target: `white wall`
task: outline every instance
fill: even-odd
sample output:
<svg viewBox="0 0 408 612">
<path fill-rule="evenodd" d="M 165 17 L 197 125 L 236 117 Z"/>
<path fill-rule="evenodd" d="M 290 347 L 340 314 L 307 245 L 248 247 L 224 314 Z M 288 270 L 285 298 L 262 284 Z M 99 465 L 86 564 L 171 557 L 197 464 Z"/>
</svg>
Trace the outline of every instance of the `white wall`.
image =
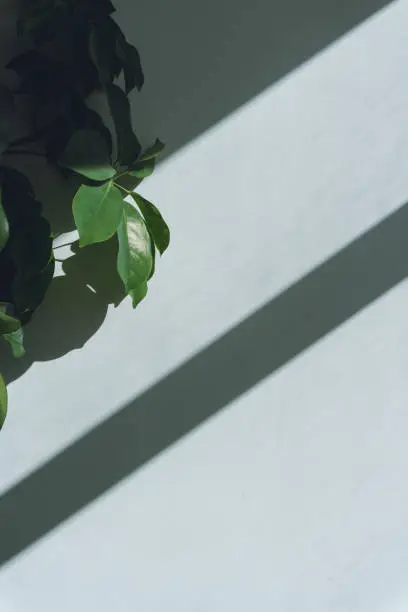
<svg viewBox="0 0 408 612">
<path fill-rule="evenodd" d="M 408 609 L 407 375 L 408 174 L 407 1 L 396 1 L 369 18 L 369 3 L 354 3 L 349 12 L 333 3 L 328 13 L 300 11 L 275 12 L 261 0 L 229 13 L 196 6 L 178 14 L 162 1 L 136 23 L 147 72 L 154 78 L 134 107 L 146 141 L 157 134 L 170 142 L 171 153 L 142 191 L 159 204 L 172 227 L 172 247 L 161 263 L 147 299 L 135 313 L 127 302 L 105 314 L 102 302 L 90 303 L 80 334 L 71 345 L 84 347 L 52 360 L 47 337 L 38 362 L 23 364 L 24 374 L 6 365 L 10 380 L 10 416 L 0 439 L 0 558 L 0 607 L 2 612 L 67 612 L 71 610 L 213 612 L 260 610 L 286 612 L 399 612 Z M 74 306 L 68 301 L 62 344 L 69 349 Z M 54 297 L 49 298 L 31 332 L 33 339 L 47 320 Z M 130 35 L 133 10 L 125 4 L 120 17 Z M 155 41 L 150 34 L 158 19 L 168 36 Z M 201 50 L 204 39 L 215 52 L 207 64 Z M 166 70 L 177 56 L 175 84 Z M 276 44 L 282 60 L 263 54 Z M 279 45 L 269 35 L 272 28 L 280 34 Z M 250 68 L 242 64 L 249 53 Z"/>
</svg>

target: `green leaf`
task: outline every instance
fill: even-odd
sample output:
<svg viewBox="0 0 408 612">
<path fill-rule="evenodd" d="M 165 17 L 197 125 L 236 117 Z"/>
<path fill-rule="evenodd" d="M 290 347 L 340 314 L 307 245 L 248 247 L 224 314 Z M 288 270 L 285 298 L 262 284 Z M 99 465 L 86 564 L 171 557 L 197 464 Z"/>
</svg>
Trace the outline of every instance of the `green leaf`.
<svg viewBox="0 0 408 612">
<path fill-rule="evenodd" d="M 139 141 L 133 132 L 130 110 L 130 105 L 126 95 L 117 85 L 111 84 L 106 87 L 107 98 L 115 128 L 117 138 L 118 158 L 119 164 L 123 166 L 129 166 L 135 162 L 140 154 L 141 148 Z"/>
<path fill-rule="evenodd" d="M 132 304 L 133 308 L 136 308 L 139 303 L 144 299 L 147 294 L 148 290 L 148 287 L 147 282 L 143 282 L 138 288 L 129 292 L 129 296 L 130 296 L 132 300 Z"/>
<path fill-rule="evenodd" d="M 7 415 L 8 399 L 7 389 L 5 381 L 1 373 L 0 374 L 0 431 L 3 426 Z"/>
<path fill-rule="evenodd" d="M 91 187 L 82 185 L 76 194 L 73 201 L 73 210 L 74 218 L 79 234 L 81 247 L 91 244 L 105 241 L 112 237 L 118 228 L 121 221 L 124 205 L 121 191 L 111 181 L 99 187 Z"/>
<path fill-rule="evenodd" d="M 153 238 L 154 241 L 161 255 L 164 253 L 168 247 L 170 242 L 170 232 L 166 223 L 157 208 L 150 202 L 137 193 L 132 193 L 131 195 L 138 206 L 145 220 L 148 229 Z"/>
<path fill-rule="evenodd" d="M 15 332 L 20 329 L 21 325 L 19 320 L 6 314 L 1 308 L 0 311 L 0 335 L 8 334 Z"/>
<path fill-rule="evenodd" d="M 117 184 L 121 186 L 125 189 L 129 191 L 131 191 L 137 187 L 143 180 L 142 178 L 134 177 L 133 177 L 129 174 L 125 174 L 115 178 L 115 184 Z"/>
<path fill-rule="evenodd" d="M 153 260 L 150 236 L 143 219 L 138 211 L 129 203 L 125 201 L 122 220 L 119 226 L 118 231 L 119 248 L 117 265 L 119 274 L 125 286 L 126 291 L 132 298 L 134 307 L 146 295 L 147 289 L 147 280 L 149 279 L 153 265 Z"/>
<path fill-rule="evenodd" d="M 124 74 L 126 94 L 129 94 L 135 87 L 140 91 L 144 84 L 144 76 L 139 53 L 135 47 L 126 41 L 126 39 L 120 29 L 118 27 L 117 32 L 116 44 L 117 54 L 122 63 Z"/>
<path fill-rule="evenodd" d="M 9 236 L 9 223 L 5 212 L 3 207 L 2 200 L 2 190 L 0 185 L 0 252 L 6 244 Z"/>
<path fill-rule="evenodd" d="M 152 269 L 148 280 L 154 276 L 156 265 L 156 248 L 153 237 L 152 236 L 150 232 L 151 243 L 152 261 Z"/>
<path fill-rule="evenodd" d="M 22 358 L 25 354 L 24 343 L 23 345 L 24 340 L 24 336 L 23 329 L 21 328 L 16 331 L 12 333 L 4 335 L 4 338 L 11 348 L 12 354 L 14 358 Z"/>
<path fill-rule="evenodd" d="M 155 159 L 150 159 L 148 160 L 139 162 L 133 165 L 129 172 L 130 176 L 139 178 L 143 179 L 149 176 L 154 172 L 155 166 Z"/>
<path fill-rule="evenodd" d="M 126 47 L 125 56 L 123 65 L 126 93 L 129 94 L 136 87 L 140 92 L 144 84 L 144 76 L 139 53 L 135 47 L 128 43 Z"/>
<path fill-rule="evenodd" d="M 115 76 L 117 60 L 115 46 L 115 29 L 113 19 L 107 19 L 99 20 L 91 25 L 89 38 L 90 56 L 97 69 L 100 82 L 104 86 L 110 83 L 114 80 Z"/>
<path fill-rule="evenodd" d="M 161 154 L 165 147 L 165 145 L 166 144 L 162 143 L 158 138 L 155 143 L 149 148 L 141 154 L 140 161 L 144 161 L 149 160 L 156 157 Z"/>
<path fill-rule="evenodd" d="M 86 129 L 76 131 L 69 141 L 65 150 L 59 160 L 59 164 L 64 167 L 68 168 L 88 178 L 97 181 L 103 181 L 111 178 L 117 173 L 111 165 L 110 155 L 104 139 L 101 134 L 94 130 Z"/>
<path fill-rule="evenodd" d="M 48 159 L 54 163 L 58 163 L 61 156 L 65 150 L 70 139 L 76 131 L 83 130 L 90 130 L 99 134 L 104 139 L 109 155 L 109 163 L 110 165 L 112 150 L 112 138 L 109 130 L 105 125 L 100 115 L 96 112 L 87 107 L 83 100 L 79 96 L 75 95 L 70 100 L 66 100 L 63 113 L 54 121 L 50 125 L 43 137 L 44 146 Z"/>
</svg>

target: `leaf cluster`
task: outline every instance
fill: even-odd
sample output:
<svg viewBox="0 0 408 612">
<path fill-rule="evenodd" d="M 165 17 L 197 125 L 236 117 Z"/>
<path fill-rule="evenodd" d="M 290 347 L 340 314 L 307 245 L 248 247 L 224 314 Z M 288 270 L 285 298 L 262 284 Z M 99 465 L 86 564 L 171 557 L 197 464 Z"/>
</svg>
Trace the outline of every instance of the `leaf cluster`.
<svg viewBox="0 0 408 612">
<path fill-rule="evenodd" d="M 156 206 L 134 191 L 142 181 L 153 173 L 157 157 L 165 146 L 158 140 L 144 152 L 132 126 L 129 93 L 144 86 L 144 77 L 138 50 L 130 44 L 112 16 L 115 10 L 111 0 L 23 0 L 16 33 L 25 40 L 25 51 L 10 61 L 6 67 L 17 75 L 19 84 L 13 92 L 0 85 L 0 156 L 40 154 L 67 179 L 78 177 L 80 185 L 73 199 L 72 210 L 81 248 L 113 239 L 117 240 L 117 271 L 134 307 L 146 296 L 149 279 L 154 275 L 156 252 L 163 254 L 169 245 L 170 235 L 168 227 Z M 30 182 L 23 173 L 0 161 L 0 337 L 8 343 L 15 358 L 24 355 L 23 326 L 28 323 L 45 296 L 54 274 L 53 233 Z M 14 142 L 11 135 L 17 120 L 18 97 L 29 100 L 31 134 Z M 96 91 L 105 95 L 114 130 L 112 134 L 100 115 L 87 105 L 87 98 Z M 0 373 L 0 429 L 4 421 L 7 409 L 7 389 Z"/>
</svg>

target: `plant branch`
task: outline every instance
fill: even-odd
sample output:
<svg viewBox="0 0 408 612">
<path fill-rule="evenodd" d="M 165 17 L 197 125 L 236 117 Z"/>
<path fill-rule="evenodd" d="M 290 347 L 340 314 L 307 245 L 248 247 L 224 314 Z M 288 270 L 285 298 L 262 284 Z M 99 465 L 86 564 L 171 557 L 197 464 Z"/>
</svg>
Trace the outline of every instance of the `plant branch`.
<svg viewBox="0 0 408 612">
<path fill-rule="evenodd" d="M 119 184 L 115 182 L 113 184 L 124 192 L 128 195 L 131 195 L 132 193 L 132 191 L 130 191 L 125 188 Z"/>
</svg>

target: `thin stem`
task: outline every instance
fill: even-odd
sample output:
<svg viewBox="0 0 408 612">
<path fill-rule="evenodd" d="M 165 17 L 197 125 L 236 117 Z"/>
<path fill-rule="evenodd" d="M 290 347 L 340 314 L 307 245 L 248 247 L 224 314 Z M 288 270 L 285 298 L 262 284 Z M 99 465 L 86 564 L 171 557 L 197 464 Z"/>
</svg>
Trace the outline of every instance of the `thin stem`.
<svg viewBox="0 0 408 612">
<path fill-rule="evenodd" d="M 132 193 L 132 191 L 130 191 L 125 188 L 119 184 L 115 182 L 113 184 L 117 187 L 123 191 L 128 195 L 131 195 Z"/>
<path fill-rule="evenodd" d="M 116 175 L 116 178 L 120 178 L 128 174 L 129 170 L 127 170 L 129 169 L 125 170 Z"/>
</svg>

